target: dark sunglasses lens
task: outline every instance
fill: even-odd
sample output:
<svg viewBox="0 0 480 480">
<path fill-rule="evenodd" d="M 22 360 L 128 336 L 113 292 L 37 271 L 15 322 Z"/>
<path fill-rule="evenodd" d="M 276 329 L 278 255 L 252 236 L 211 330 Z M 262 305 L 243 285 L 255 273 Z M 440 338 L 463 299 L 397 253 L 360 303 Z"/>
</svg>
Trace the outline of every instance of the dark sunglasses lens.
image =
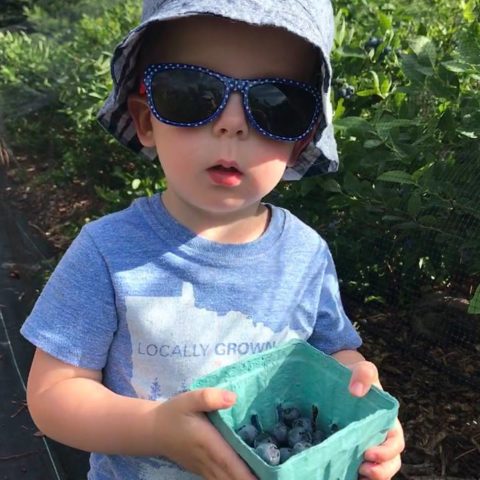
<svg viewBox="0 0 480 480">
<path fill-rule="evenodd" d="M 183 69 L 161 71 L 155 74 L 152 81 L 152 94 L 154 107 L 160 116 L 166 120 L 178 123 L 196 123 L 206 120 L 215 113 L 222 101 L 225 88 L 222 82 L 217 78 L 198 71 Z"/>
<path fill-rule="evenodd" d="M 314 116 L 316 104 L 313 94 L 298 86 L 271 82 L 273 83 L 255 85 L 249 89 L 248 101 L 253 117 L 260 127 L 269 133 L 278 136 L 289 138 L 299 137 L 306 132 L 310 125 Z"/>
</svg>

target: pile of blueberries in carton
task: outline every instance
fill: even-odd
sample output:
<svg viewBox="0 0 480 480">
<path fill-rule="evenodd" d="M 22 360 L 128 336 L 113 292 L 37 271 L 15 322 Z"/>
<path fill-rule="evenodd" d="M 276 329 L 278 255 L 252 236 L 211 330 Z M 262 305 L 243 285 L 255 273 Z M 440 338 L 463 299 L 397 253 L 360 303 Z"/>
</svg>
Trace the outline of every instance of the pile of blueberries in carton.
<svg viewBox="0 0 480 480">
<path fill-rule="evenodd" d="M 263 431 L 260 421 L 257 414 L 251 415 L 251 423 L 243 425 L 235 431 L 249 447 L 253 448 L 256 454 L 269 465 L 276 466 L 285 462 L 292 456 L 320 443 L 339 429 L 333 423 L 329 429 L 329 433 L 317 428 L 316 421 L 318 414 L 318 407 L 312 404 L 312 413 L 306 417 L 296 406 L 287 406 L 277 405 L 277 411 L 278 421 L 270 431 Z"/>
</svg>

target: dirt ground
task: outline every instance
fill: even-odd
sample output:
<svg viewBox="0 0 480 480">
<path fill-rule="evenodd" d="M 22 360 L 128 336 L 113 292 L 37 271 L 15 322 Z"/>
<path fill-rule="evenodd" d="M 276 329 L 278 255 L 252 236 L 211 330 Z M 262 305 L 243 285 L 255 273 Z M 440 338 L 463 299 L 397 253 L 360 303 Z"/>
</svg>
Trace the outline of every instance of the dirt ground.
<svg viewBox="0 0 480 480">
<path fill-rule="evenodd" d="M 364 341 L 362 353 L 377 365 L 381 373 L 381 381 L 385 389 L 398 398 L 400 405 L 400 419 L 405 431 L 407 448 L 404 453 L 402 470 L 395 478 L 401 480 L 465 479 L 480 480 L 480 376 L 480 345 L 467 349 L 457 345 L 434 345 L 412 334 L 404 322 L 396 322 L 394 329 L 385 315 L 358 315 L 359 328 Z M 79 182 L 65 187 L 59 187 L 46 180 L 39 181 L 40 175 L 48 170 L 48 165 L 20 157 L 11 163 L 7 170 L 10 185 L 7 189 L 7 195 L 10 201 L 27 215 L 31 226 L 44 235 L 60 254 L 67 247 L 69 241 L 66 235 L 72 222 L 82 222 L 102 205 L 92 194 L 92 190 Z M 438 368 L 431 368 L 428 359 L 434 360 Z M 463 374 L 456 377 L 452 372 L 456 369 Z M 472 383 L 467 382 L 471 371 Z"/>
</svg>

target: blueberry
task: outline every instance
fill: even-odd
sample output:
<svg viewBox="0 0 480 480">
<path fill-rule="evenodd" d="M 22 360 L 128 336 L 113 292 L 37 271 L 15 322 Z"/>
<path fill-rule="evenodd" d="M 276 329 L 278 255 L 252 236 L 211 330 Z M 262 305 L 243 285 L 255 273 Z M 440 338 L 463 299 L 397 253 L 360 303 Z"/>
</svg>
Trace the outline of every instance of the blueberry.
<svg viewBox="0 0 480 480">
<path fill-rule="evenodd" d="M 280 462 L 280 452 L 276 445 L 269 443 L 262 443 L 255 448 L 255 451 L 259 457 L 263 460 L 268 464 L 274 466 L 278 465 Z"/>
<path fill-rule="evenodd" d="M 381 61 L 385 59 L 392 51 L 392 48 L 388 46 L 386 47 L 385 47 L 379 57 L 379 61 Z"/>
<path fill-rule="evenodd" d="M 279 449 L 280 453 L 280 463 L 283 463 L 290 458 L 293 454 L 293 452 L 291 448 L 285 447 L 283 447 Z"/>
<path fill-rule="evenodd" d="M 316 430 L 312 435 L 312 441 L 313 445 L 316 445 L 320 443 L 326 439 L 326 435 L 320 430 Z"/>
<path fill-rule="evenodd" d="M 272 432 L 271 432 L 278 445 L 285 444 L 287 443 L 288 437 L 288 428 L 284 423 L 280 422 L 273 427 Z"/>
<path fill-rule="evenodd" d="M 341 88 L 339 90 L 339 95 L 341 98 L 350 99 L 354 95 L 355 91 L 354 87 L 350 85 L 346 84 Z"/>
<path fill-rule="evenodd" d="M 293 421 L 292 427 L 301 427 L 308 431 L 312 432 L 312 423 L 310 419 L 306 417 L 301 417 Z"/>
<path fill-rule="evenodd" d="M 310 431 L 305 429 L 301 427 L 294 427 L 289 431 L 288 436 L 288 443 L 292 448 L 296 444 L 300 442 L 307 442 L 312 443 L 312 435 Z"/>
<path fill-rule="evenodd" d="M 293 446 L 292 451 L 293 454 L 297 454 L 307 449 L 312 447 L 312 444 L 309 442 L 298 442 Z"/>
<path fill-rule="evenodd" d="M 286 425 L 291 426 L 294 420 L 295 420 L 300 417 L 300 412 L 298 408 L 294 407 L 288 407 L 284 408 L 281 408 L 281 411 L 280 418 Z"/>
<path fill-rule="evenodd" d="M 247 445 L 252 446 L 254 442 L 254 441 L 258 434 L 258 430 L 252 425 L 251 424 L 247 424 L 240 427 L 237 431 L 237 433 Z"/>
<path fill-rule="evenodd" d="M 383 40 L 379 38 L 372 36 L 374 37 L 370 37 L 368 41 L 366 42 L 365 47 L 368 48 L 375 48 L 379 46 L 383 41 Z"/>
<path fill-rule="evenodd" d="M 266 432 L 260 432 L 255 438 L 253 444 L 253 445 L 256 449 L 259 445 L 263 444 L 268 443 L 276 445 L 275 438 L 274 440 L 273 436 Z"/>
</svg>

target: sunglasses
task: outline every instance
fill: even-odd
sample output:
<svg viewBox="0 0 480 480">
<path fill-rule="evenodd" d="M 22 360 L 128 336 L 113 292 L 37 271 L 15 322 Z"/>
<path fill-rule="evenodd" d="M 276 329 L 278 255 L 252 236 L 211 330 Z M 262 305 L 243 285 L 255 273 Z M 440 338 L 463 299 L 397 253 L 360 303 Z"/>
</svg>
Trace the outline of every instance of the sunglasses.
<svg viewBox="0 0 480 480">
<path fill-rule="evenodd" d="M 260 133 L 275 140 L 298 141 L 307 136 L 315 127 L 322 112 L 322 102 L 320 94 L 309 84 L 288 79 L 280 78 L 238 79 L 227 76 L 203 67 L 185 64 L 161 63 L 151 65 L 146 68 L 140 93 L 146 93 L 149 107 L 154 116 L 160 121 L 170 125 L 186 127 L 195 127 L 204 125 L 212 121 L 222 113 L 232 92 L 238 92 L 242 94 L 244 110 L 250 124 Z"/>
</svg>

